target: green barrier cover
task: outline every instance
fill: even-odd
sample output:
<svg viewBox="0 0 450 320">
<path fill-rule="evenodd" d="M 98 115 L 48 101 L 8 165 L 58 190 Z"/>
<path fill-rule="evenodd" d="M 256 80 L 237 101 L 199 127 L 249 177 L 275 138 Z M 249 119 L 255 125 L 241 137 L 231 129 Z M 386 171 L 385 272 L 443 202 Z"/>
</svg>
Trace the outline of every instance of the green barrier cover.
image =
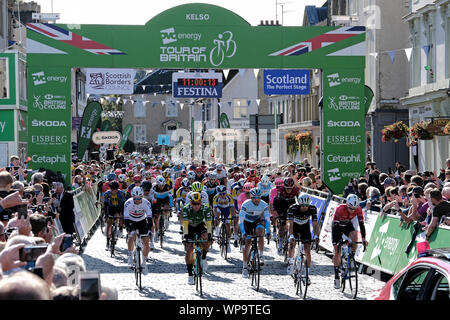
<svg viewBox="0 0 450 320">
<path fill-rule="evenodd" d="M 375 269 L 391 274 L 395 274 L 411 262 L 417 258 L 416 241 L 408 254 L 404 253 L 411 240 L 414 231 L 413 222 L 408 227 L 405 222 L 400 224 L 399 217 L 388 215 L 389 216 L 378 217 L 374 226 L 368 247 L 362 259 L 362 263 Z M 435 229 L 429 241 L 431 249 L 450 247 L 450 228 L 446 227 L 440 227 Z"/>
</svg>

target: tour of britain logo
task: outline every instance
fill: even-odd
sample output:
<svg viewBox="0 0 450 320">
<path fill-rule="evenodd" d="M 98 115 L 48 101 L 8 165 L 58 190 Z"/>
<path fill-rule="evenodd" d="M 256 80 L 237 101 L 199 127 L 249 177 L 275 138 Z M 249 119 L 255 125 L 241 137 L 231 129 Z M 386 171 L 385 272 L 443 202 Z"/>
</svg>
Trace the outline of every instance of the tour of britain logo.
<svg viewBox="0 0 450 320">
<path fill-rule="evenodd" d="M 209 62 L 214 66 L 220 66 L 226 58 L 232 58 L 235 54 L 237 50 L 237 45 L 233 38 L 233 33 L 230 31 L 225 31 L 217 35 L 217 37 L 212 40 L 214 46 L 209 51 L 209 56 L 208 55 L 208 48 L 204 46 L 164 46 L 181 40 L 200 41 L 203 35 L 200 33 L 176 33 L 174 26 L 166 29 L 160 30 L 161 38 L 163 46 L 161 46 L 160 61 L 163 62 L 207 62 L 208 56 L 209 58 Z"/>
</svg>

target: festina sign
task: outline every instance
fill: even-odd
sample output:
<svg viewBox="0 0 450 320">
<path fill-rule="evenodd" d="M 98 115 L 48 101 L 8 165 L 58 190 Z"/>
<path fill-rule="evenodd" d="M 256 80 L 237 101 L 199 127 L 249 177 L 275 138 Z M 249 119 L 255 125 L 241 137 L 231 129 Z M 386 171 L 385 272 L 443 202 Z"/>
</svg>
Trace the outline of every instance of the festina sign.
<svg viewBox="0 0 450 320">
<path fill-rule="evenodd" d="M 216 73 L 212 72 L 204 73 L 195 73 L 180 72 L 172 74 L 173 94 L 173 98 L 222 98 L 222 73 Z"/>
</svg>

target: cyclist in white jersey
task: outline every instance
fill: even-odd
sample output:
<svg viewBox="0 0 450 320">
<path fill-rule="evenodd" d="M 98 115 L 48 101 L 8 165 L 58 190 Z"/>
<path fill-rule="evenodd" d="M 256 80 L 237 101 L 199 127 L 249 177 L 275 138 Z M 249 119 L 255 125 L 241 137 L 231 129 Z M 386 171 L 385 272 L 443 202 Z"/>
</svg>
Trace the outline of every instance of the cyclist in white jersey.
<svg viewBox="0 0 450 320">
<path fill-rule="evenodd" d="M 132 266 L 133 264 L 133 260 L 132 253 L 134 249 L 134 239 L 136 235 L 135 230 L 138 230 L 142 240 L 143 246 L 143 253 L 144 257 L 142 263 L 142 271 L 145 276 L 148 272 L 146 262 L 150 250 L 149 243 L 149 234 L 151 234 L 152 220 L 151 202 L 144 198 L 144 193 L 142 187 L 134 187 L 131 192 L 132 197 L 125 202 L 124 207 L 124 220 L 128 233 L 128 264 Z"/>
<path fill-rule="evenodd" d="M 264 265 L 263 250 L 264 252 L 264 228 L 266 232 L 266 237 L 270 239 L 270 215 L 268 205 L 267 203 L 261 200 L 261 190 L 257 188 L 251 188 L 250 193 L 251 199 L 246 200 L 242 205 L 239 216 L 239 226 L 244 239 L 246 235 L 254 235 L 261 236 L 258 240 L 258 245 L 260 260 L 260 265 Z M 247 262 L 251 245 L 251 240 L 246 239 L 245 246 L 243 253 L 243 268 L 242 275 L 244 278 L 248 278 Z"/>
</svg>

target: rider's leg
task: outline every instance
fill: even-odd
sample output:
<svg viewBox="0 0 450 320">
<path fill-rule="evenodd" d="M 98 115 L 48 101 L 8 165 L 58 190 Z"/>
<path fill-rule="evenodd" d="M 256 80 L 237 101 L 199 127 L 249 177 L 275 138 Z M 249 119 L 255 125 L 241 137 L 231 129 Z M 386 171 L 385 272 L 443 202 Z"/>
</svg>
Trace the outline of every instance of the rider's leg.
<svg viewBox="0 0 450 320">
<path fill-rule="evenodd" d="M 357 247 L 358 235 L 357 231 L 353 231 L 349 233 L 349 238 L 350 238 L 352 242 L 351 245 L 351 249 L 353 253 L 354 254 L 355 254 Z"/>
<path fill-rule="evenodd" d="M 191 243 L 185 243 L 185 248 L 186 252 L 185 256 L 185 260 L 188 271 L 188 273 L 191 277 L 193 274 L 193 244 Z"/>
<path fill-rule="evenodd" d="M 134 248 L 134 240 L 136 236 L 136 232 L 134 230 L 132 235 L 128 237 L 128 249 L 129 253 L 133 252 Z"/>
<path fill-rule="evenodd" d="M 294 256 L 296 244 L 296 242 L 293 238 L 290 242 L 289 240 L 289 258 L 293 258 Z"/>
<path fill-rule="evenodd" d="M 259 254 L 261 258 L 263 256 L 264 248 L 264 227 L 260 225 L 256 228 L 256 233 L 259 237 L 258 240 L 258 244 Z"/>
<path fill-rule="evenodd" d="M 149 242 L 149 236 L 146 236 L 141 238 L 143 245 L 143 250 L 142 250 L 144 257 L 148 257 L 149 251 L 150 251 Z"/>
<path fill-rule="evenodd" d="M 304 246 L 306 259 L 307 261 L 307 268 L 310 268 L 311 262 L 311 249 L 310 251 L 311 245 L 309 243 L 305 243 Z"/>
</svg>

